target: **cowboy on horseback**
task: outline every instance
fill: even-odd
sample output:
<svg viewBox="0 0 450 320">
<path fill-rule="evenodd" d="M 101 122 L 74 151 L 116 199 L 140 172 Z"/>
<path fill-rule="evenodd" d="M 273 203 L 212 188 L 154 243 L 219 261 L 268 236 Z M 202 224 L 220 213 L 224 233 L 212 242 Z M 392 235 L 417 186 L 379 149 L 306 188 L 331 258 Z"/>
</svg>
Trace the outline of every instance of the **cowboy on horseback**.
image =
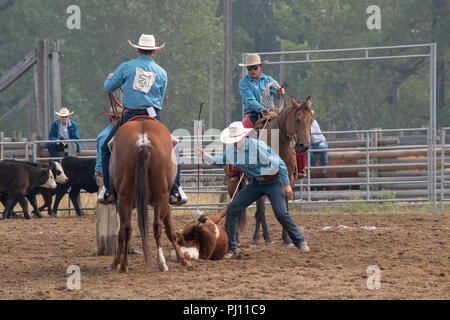
<svg viewBox="0 0 450 320">
<path fill-rule="evenodd" d="M 248 74 L 239 81 L 239 91 L 242 98 L 242 104 L 244 115 L 243 123 L 245 128 L 253 128 L 257 120 L 262 117 L 262 113 L 269 110 L 271 108 L 263 103 L 262 94 L 266 87 L 269 83 L 276 83 L 276 95 L 281 96 L 285 94 L 284 88 L 279 86 L 277 81 L 276 81 L 270 76 L 262 73 L 262 65 L 268 63 L 268 60 L 261 62 L 260 55 L 256 54 L 249 54 L 246 58 L 246 63 L 238 65 L 242 67 L 247 67 Z"/>
<path fill-rule="evenodd" d="M 220 139 L 223 143 L 228 145 L 222 156 L 212 156 L 200 149 L 196 149 L 196 153 L 201 153 L 204 158 L 206 163 L 216 165 L 222 165 L 228 163 L 240 169 L 249 179 L 250 183 L 237 193 L 227 208 L 225 227 L 229 240 L 229 251 L 224 258 L 233 258 L 238 254 L 237 249 L 237 223 L 239 213 L 255 201 L 265 195 L 269 197 L 275 217 L 286 230 L 294 245 L 298 247 L 301 253 L 306 253 L 310 251 L 303 235 L 296 225 L 292 217 L 287 210 L 286 197 L 293 194 L 285 162 L 274 152 L 263 141 L 246 137 L 253 129 L 244 127 L 241 121 L 230 123 L 230 126 L 222 131 Z"/>
<path fill-rule="evenodd" d="M 102 147 L 102 166 L 104 181 L 103 198 L 105 202 L 112 202 L 114 199 L 110 185 L 109 176 L 109 162 L 111 155 L 108 144 L 115 134 L 120 126 L 135 117 L 144 115 L 152 117 L 161 122 L 160 113 L 167 86 L 167 72 L 154 61 L 155 52 L 163 48 L 165 44 L 156 47 L 154 35 L 142 34 L 137 45 L 128 40 L 130 45 L 138 50 L 138 58 L 123 63 L 118 67 L 114 73 L 110 73 L 104 84 L 104 90 L 109 93 L 113 92 L 123 86 L 123 95 L 122 102 L 124 106 L 123 114 L 120 121 L 111 132 Z M 183 204 L 187 202 L 187 198 L 180 185 L 180 171 L 181 165 L 178 163 L 176 179 L 171 189 L 169 198 L 170 204 L 177 205 Z"/>
</svg>

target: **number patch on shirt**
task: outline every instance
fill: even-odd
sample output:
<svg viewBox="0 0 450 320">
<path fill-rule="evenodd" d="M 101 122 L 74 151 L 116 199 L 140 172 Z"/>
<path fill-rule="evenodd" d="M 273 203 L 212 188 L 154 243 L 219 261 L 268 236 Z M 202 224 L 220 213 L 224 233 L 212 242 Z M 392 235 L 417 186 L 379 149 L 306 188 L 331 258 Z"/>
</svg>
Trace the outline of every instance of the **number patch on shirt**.
<svg viewBox="0 0 450 320">
<path fill-rule="evenodd" d="M 149 92 L 156 78 L 156 74 L 152 72 L 147 72 L 139 68 L 136 68 L 136 73 L 133 84 L 133 89 L 135 90 L 140 91 L 146 94 Z"/>
</svg>

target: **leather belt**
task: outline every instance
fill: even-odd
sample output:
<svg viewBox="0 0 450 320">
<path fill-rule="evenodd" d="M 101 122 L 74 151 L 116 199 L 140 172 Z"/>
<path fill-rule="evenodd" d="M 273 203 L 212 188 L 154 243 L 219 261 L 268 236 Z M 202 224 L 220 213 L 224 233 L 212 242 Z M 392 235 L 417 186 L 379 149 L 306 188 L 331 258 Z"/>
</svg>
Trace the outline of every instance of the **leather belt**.
<svg viewBox="0 0 450 320">
<path fill-rule="evenodd" d="M 280 175 L 277 173 L 273 175 L 267 175 L 254 178 L 250 179 L 253 181 L 257 181 L 259 182 L 271 180 L 276 178 Z"/>
<path fill-rule="evenodd" d="M 125 108 L 125 111 L 137 114 L 146 115 L 148 115 L 147 109 L 133 109 Z"/>
</svg>

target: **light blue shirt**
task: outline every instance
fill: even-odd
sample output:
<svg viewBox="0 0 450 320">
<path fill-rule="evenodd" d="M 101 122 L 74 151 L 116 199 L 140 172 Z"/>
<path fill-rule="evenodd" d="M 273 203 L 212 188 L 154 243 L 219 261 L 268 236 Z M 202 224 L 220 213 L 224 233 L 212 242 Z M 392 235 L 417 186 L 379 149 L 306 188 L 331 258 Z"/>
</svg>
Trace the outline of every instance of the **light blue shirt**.
<svg viewBox="0 0 450 320">
<path fill-rule="evenodd" d="M 239 169 L 249 178 L 254 178 L 267 175 L 273 175 L 278 172 L 284 185 L 290 184 L 287 168 L 283 160 L 266 144 L 263 141 L 251 138 L 247 138 L 242 149 L 235 148 L 233 144 L 228 145 L 222 156 L 215 156 L 209 155 L 205 160 L 206 163 L 216 165 L 230 164 Z"/>
<path fill-rule="evenodd" d="M 157 109 L 161 110 L 167 86 L 167 72 L 157 64 L 155 62 L 153 58 L 146 56 L 140 56 L 136 59 L 128 61 L 121 64 L 114 73 L 112 77 L 106 80 L 104 84 L 104 90 L 109 93 L 111 93 L 123 86 L 123 92 L 122 103 L 126 108 L 133 109 L 145 109 L 152 106 Z M 136 76 L 136 67 L 146 72 L 151 72 L 157 75 L 147 94 L 132 87 L 134 86 Z"/>
<path fill-rule="evenodd" d="M 244 114 L 252 112 L 261 113 L 261 111 L 265 110 L 269 107 L 261 104 L 262 93 L 265 89 L 268 83 L 272 82 L 279 83 L 270 76 L 266 75 L 261 72 L 260 80 L 255 80 L 249 75 L 247 75 L 240 80 L 239 84 L 239 88 L 240 94 L 242 98 L 242 107 L 244 111 Z M 269 89 L 272 91 L 276 91 L 276 87 L 274 86 Z M 276 93 L 272 95 L 279 96 Z"/>
<path fill-rule="evenodd" d="M 95 167 L 95 171 L 101 174 L 102 174 L 101 149 L 102 146 L 106 140 L 110 133 L 113 128 L 113 126 L 110 122 L 110 124 L 98 134 L 96 143 L 97 155 L 96 163 Z"/>
</svg>

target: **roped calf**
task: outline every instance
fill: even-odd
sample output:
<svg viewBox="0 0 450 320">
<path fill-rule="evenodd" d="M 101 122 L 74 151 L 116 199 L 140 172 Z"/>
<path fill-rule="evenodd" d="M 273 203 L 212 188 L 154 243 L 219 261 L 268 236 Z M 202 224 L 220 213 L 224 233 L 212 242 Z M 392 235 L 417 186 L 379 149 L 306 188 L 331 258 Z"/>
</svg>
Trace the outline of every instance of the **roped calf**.
<svg viewBox="0 0 450 320">
<path fill-rule="evenodd" d="M 205 260 L 221 260 L 228 251 L 228 236 L 224 227 L 225 221 L 226 208 L 225 206 L 217 216 L 202 216 L 196 221 L 192 221 L 185 226 L 182 231 L 177 233 L 177 240 L 181 250 L 187 260 L 196 260 L 200 259 Z M 171 254 L 171 261 L 177 261 L 174 249 Z"/>
<path fill-rule="evenodd" d="M 39 186 L 51 189 L 55 189 L 57 185 L 53 176 L 50 166 L 43 167 L 34 163 L 16 161 L 12 160 L 5 161 L 0 161 L 0 192 L 4 200 L 5 209 L 3 213 L 3 219 L 9 219 L 12 209 L 16 202 L 17 199 L 22 206 L 25 218 L 30 219 L 28 212 L 25 196 L 30 193 L 31 190 Z"/>
</svg>

